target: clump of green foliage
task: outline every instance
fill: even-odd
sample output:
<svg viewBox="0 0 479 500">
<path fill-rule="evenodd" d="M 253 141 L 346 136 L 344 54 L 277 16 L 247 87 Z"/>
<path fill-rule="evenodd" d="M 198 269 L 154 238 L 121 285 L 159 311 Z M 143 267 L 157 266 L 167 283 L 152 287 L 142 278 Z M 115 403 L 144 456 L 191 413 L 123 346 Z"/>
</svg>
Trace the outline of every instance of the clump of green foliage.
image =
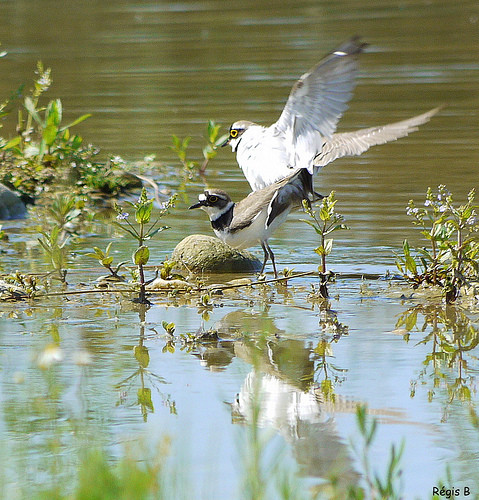
<svg viewBox="0 0 479 500">
<path fill-rule="evenodd" d="M 51 69 L 38 62 L 33 87 L 24 95 L 23 85 L 9 98 L 0 103 L 0 120 L 11 114 L 17 115 L 16 134 L 11 139 L 0 138 L 0 182 L 19 193 L 25 202 L 32 202 L 54 182 L 63 181 L 69 184 L 73 183 L 78 192 L 98 191 L 115 195 L 131 186 L 131 180 L 118 174 L 112 161 L 104 162 L 94 161 L 100 149 L 83 143 L 82 137 L 71 133 L 70 129 L 89 118 L 91 114 L 85 114 L 66 124 L 63 123 L 63 107 L 60 99 L 51 99 L 45 105 L 41 103 L 43 95 L 49 90 L 52 84 Z"/>
<path fill-rule="evenodd" d="M 146 243 L 155 235 L 160 232 L 169 228 L 169 226 L 160 226 L 158 225 L 161 218 L 168 213 L 170 209 L 174 206 L 176 199 L 175 195 L 170 198 L 160 210 L 156 221 L 150 224 L 153 207 L 153 200 L 147 197 L 146 189 L 143 188 L 137 203 L 126 202 L 134 210 L 135 216 L 135 222 L 129 221 L 129 213 L 124 211 L 117 205 L 115 208 L 118 214 L 117 219 L 114 224 L 137 241 L 138 245 L 132 256 L 133 263 L 137 266 L 138 273 L 139 291 L 138 302 L 142 304 L 149 304 L 146 294 L 146 287 L 149 283 L 145 278 L 144 268 L 149 261 L 150 253 L 149 248 Z"/>
<path fill-rule="evenodd" d="M 309 215 L 310 219 L 301 219 L 301 221 L 306 223 L 312 227 L 318 235 L 320 239 L 320 245 L 314 250 L 321 258 L 321 262 L 318 268 L 321 278 L 319 290 L 319 295 L 326 299 L 329 295 L 327 288 L 327 284 L 330 278 L 327 274 L 326 257 L 331 253 L 333 246 L 333 239 L 328 237 L 331 233 L 340 229 L 349 229 L 343 222 L 344 217 L 335 211 L 335 206 L 337 202 L 335 198 L 335 192 L 331 191 L 329 195 L 323 198 L 315 210 L 307 200 L 303 200 L 303 207 L 305 212 Z"/>
<path fill-rule="evenodd" d="M 46 221 L 45 228 L 41 231 L 41 235 L 38 239 L 47 260 L 51 266 L 52 270 L 51 274 L 65 284 L 66 280 L 69 246 L 71 238 L 76 233 L 76 228 L 81 221 L 83 214 L 84 205 L 82 200 L 76 196 L 71 194 L 55 196 L 51 204 L 40 209 L 43 220 Z"/>
<path fill-rule="evenodd" d="M 475 203 L 475 192 L 473 188 L 468 194 L 466 203 L 459 206 L 455 205 L 451 194 L 444 185 L 439 185 L 436 193 L 429 187 L 423 207 L 417 207 L 412 199 L 408 202 L 407 214 L 412 217 L 413 224 L 421 228 L 421 233 L 429 244 L 425 247 L 412 250 L 407 239 L 403 243 L 403 255 L 397 255 L 396 265 L 402 276 L 415 287 L 424 284 L 436 285 L 442 288 L 445 299 L 449 303 L 455 301 L 463 286 L 468 286 L 470 282 L 479 280 L 479 220 L 478 213 L 479 207 Z"/>
<path fill-rule="evenodd" d="M 227 135 L 219 136 L 221 126 L 210 119 L 207 126 L 207 144 L 204 146 L 202 151 L 204 159 L 200 166 L 198 162 L 188 159 L 187 154 L 191 139 L 190 135 L 182 140 L 176 135 L 172 135 L 172 143 L 170 149 L 175 152 L 183 167 L 184 174 L 186 178 L 191 178 L 196 171 L 203 175 L 209 163 L 217 154 L 218 147 L 227 139 Z"/>
</svg>

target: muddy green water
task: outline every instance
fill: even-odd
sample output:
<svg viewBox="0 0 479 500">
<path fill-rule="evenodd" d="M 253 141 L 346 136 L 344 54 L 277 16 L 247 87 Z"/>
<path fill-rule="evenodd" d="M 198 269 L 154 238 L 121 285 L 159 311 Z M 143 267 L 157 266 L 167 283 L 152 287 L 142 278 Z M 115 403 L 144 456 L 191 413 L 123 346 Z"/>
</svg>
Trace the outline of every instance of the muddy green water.
<svg viewBox="0 0 479 500">
<path fill-rule="evenodd" d="M 147 314 L 143 340 L 138 312 L 125 301 L 95 296 L 0 305 L 0 493 L 10 499 L 60 479 L 67 489 L 83 447 L 100 445 L 119 457 L 126 443 L 144 440 L 154 446 L 164 434 L 173 437 L 175 456 L 191 486 L 193 498 L 236 498 L 241 490 L 243 437 L 241 423 L 250 420 L 253 387 L 261 388 L 262 425 L 273 430 L 273 445 L 284 446 L 286 467 L 297 467 L 309 486 L 328 475 L 335 460 L 343 462 L 344 477 L 356 478 L 359 462 L 348 446 L 356 434 L 353 405 L 363 401 L 380 419 L 379 436 L 372 450 L 374 466 L 383 471 L 391 444 L 405 440 L 403 467 L 404 498 L 427 497 L 450 465 L 455 488 L 467 486 L 479 496 L 478 465 L 479 435 L 470 424 L 467 409 L 477 401 L 477 349 L 464 353 L 465 362 L 424 364 L 435 347 L 431 341 L 419 343 L 431 330 L 414 329 L 408 341 L 395 329 L 398 318 L 419 302 L 405 299 L 385 282 L 369 282 L 369 294 L 360 294 L 360 279 L 341 279 L 332 288 L 331 308 L 350 332 L 330 345 L 326 372 L 316 348 L 322 338 L 331 339 L 323 313 L 306 300 L 312 279 L 304 278 L 289 292 L 280 290 L 222 299 L 205 320 L 197 308 L 155 299 Z M 88 112 L 94 116 L 76 128 L 86 141 L 131 161 L 153 154 L 162 162 L 174 163 L 170 135 L 192 136 L 191 159 L 200 159 L 207 119 L 225 125 L 242 118 L 268 124 L 277 119 L 294 80 L 340 41 L 358 32 L 371 46 L 363 56 L 355 95 L 338 128 L 343 131 L 397 121 L 446 103 L 444 110 L 416 133 L 393 144 L 378 146 L 359 157 L 337 160 L 319 175 L 318 191 L 337 190 L 338 207 L 351 229 L 337 236 L 330 262 L 334 270 L 353 273 L 394 271 L 394 254 L 405 237 L 418 241 L 404 211 L 409 198 L 421 199 L 427 187 L 444 183 L 460 199 L 479 182 L 478 116 L 479 110 L 479 8 L 477 2 L 411 1 L 269 1 L 97 2 L 1 0 L 0 42 L 9 55 L 0 60 L 0 100 L 23 83 L 30 84 L 37 59 L 52 68 L 54 84 L 48 95 L 62 98 L 67 120 Z M 303 272 L 317 267 L 315 234 L 294 213 L 270 241 L 280 266 Z M 1 260 L 2 271 L 45 269 L 30 221 L 6 221 L 3 225 L 11 239 Z M 193 232 L 211 233 L 203 213 L 189 213 L 185 201 L 166 220 L 173 228 L 151 243 L 152 263 L 160 264 L 181 238 Z M 238 200 L 249 192 L 230 150 L 224 148 L 208 169 L 207 183 L 226 189 Z M 162 320 L 176 323 L 176 335 L 214 326 L 225 340 L 211 346 L 165 353 Z M 71 283 L 90 282 L 102 272 L 83 256 L 93 245 L 105 246 L 114 233 L 98 222 L 79 245 L 72 263 Z M 429 310 L 445 333 L 472 331 L 477 336 L 478 310 L 468 310 L 469 323 L 460 318 L 460 308 L 446 309 Z M 50 343 L 59 341 L 62 359 L 46 372 L 38 366 L 38 357 Z M 318 400 L 318 387 L 326 377 L 333 382 L 338 403 L 334 409 Z M 115 259 L 129 259 L 131 245 L 116 235 Z M 471 403 L 450 392 L 460 377 L 471 392 Z M 150 352 L 147 372 L 132 351 L 141 342 Z M 254 350 L 242 336 L 266 334 L 268 341 Z M 139 404 L 138 390 L 151 388 L 152 406 Z M 193 199 L 204 185 L 200 181 L 189 184 L 187 194 Z M 260 370 L 252 369 L 256 351 L 260 353 Z M 1 134 L 7 135 L 12 123 L 7 120 Z M 174 188 L 169 178 L 158 181 Z M 236 331 L 242 340 L 230 340 Z M 266 453 L 273 462 L 274 448 Z M 418 328 L 425 317 L 419 313 Z"/>
</svg>

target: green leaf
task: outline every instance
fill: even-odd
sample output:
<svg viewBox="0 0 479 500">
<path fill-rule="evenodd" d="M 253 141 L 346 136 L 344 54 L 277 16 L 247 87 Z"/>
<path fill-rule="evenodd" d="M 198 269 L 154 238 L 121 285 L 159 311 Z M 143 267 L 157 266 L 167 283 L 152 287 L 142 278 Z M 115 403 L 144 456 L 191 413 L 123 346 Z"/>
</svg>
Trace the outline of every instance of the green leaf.
<svg viewBox="0 0 479 500">
<path fill-rule="evenodd" d="M 228 139 L 229 135 L 225 134 L 226 135 L 223 135 L 214 142 L 215 146 L 218 147 L 222 144 Z"/>
<path fill-rule="evenodd" d="M 88 113 L 87 113 L 74 120 L 74 121 L 65 126 L 61 128 L 60 127 L 60 131 L 64 131 L 82 122 L 92 116 L 92 114 Z"/>
<path fill-rule="evenodd" d="M 320 228 L 318 228 L 316 224 L 312 221 L 304 219 L 301 219 L 299 220 L 309 225 L 314 228 L 315 232 L 320 235 L 322 232 Z"/>
<path fill-rule="evenodd" d="M 107 267 L 111 265 L 114 259 L 115 258 L 111 257 L 112 256 L 101 259 L 101 264 L 105 267 Z"/>
<path fill-rule="evenodd" d="M 128 233 L 132 236 L 137 240 L 139 240 L 140 239 L 138 234 L 132 230 L 123 225 L 117 221 L 112 221 L 112 224 L 119 228 Z"/>
<path fill-rule="evenodd" d="M 97 256 L 100 258 L 104 258 L 105 256 L 104 252 L 98 247 L 94 246 L 93 248 L 96 255 Z"/>
<path fill-rule="evenodd" d="M 143 245 L 142 245 L 134 252 L 133 257 L 133 261 L 135 265 L 146 265 L 149 259 L 150 252 L 148 247 Z"/>
<path fill-rule="evenodd" d="M 321 220 L 325 221 L 329 220 L 331 216 L 331 212 L 330 211 L 326 205 L 327 204 L 322 204 L 322 205 L 319 212 L 319 216 Z"/>
<path fill-rule="evenodd" d="M 413 311 L 411 314 L 407 315 L 405 322 L 405 327 L 407 331 L 410 331 L 416 326 L 418 313 L 416 312 L 418 311 Z"/>
<path fill-rule="evenodd" d="M 416 276 L 417 273 L 417 266 L 415 261 L 414 258 L 408 255 L 407 257 L 406 255 L 405 263 L 406 269 Z"/>
<path fill-rule="evenodd" d="M 151 395 L 151 389 L 149 388 L 139 388 L 137 392 L 138 402 L 138 404 L 142 405 L 153 411 L 153 405 Z"/>
<path fill-rule="evenodd" d="M 28 112 L 37 123 L 43 128 L 44 124 L 41 118 L 35 108 L 35 105 L 33 101 L 30 97 L 26 97 L 24 101 L 24 105 L 26 109 Z"/>
<path fill-rule="evenodd" d="M 136 211 L 135 217 L 137 222 L 140 224 L 145 224 L 149 222 L 150 220 L 152 210 L 153 206 L 153 202 L 148 202 L 139 206 L 139 207 Z"/>
<path fill-rule="evenodd" d="M 50 146 L 54 143 L 57 136 L 58 130 L 57 126 L 53 123 L 50 123 L 44 128 L 42 136 L 43 140 L 46 145 Z"/>
<path fill-rule="evenodd" d="M 137 361 L 138 361 L 142 368 L 147 368 L 150 360 L 148 348 L 145 346 L 135 346 L 134 349 L 134 354 Z"/>
<path fill-rule="evenodd" d="M 328 255 L 331 253 L 333 245 L 333 239 L 325 239 L 324 245 L 325 249 L 326 255 Z"/>
<path fill-rule="evenodd" d="M 47 107 L 46 112 L 46 124 L 48 125 L 53 124 L 58 128 L 61 122 L 62 116 L 62 105 L 60 99 L 57 99 L 50 102 Z"/>
<path fill-rule="evenodd" d="M 167 333 L 172 334 L 174 333 L 175 329 L 175 323 L 173 322 L 168 323 L 167 321 L 163 321 L 162 324 L 163 327 Z"/>
<path fill-rule="evenodd" d="M 21 141 L 21 136 L 18 136 L 8 141 L 1 149 L 8 150 L 6 149 L 10 149 L 18 145 Z"/>
<path fill-rule="evenodd" d="M 147 234 L 146 238 L 150 238 L 157 234 L 158 233 L 171 228 L 169 227 L 171 226 L 162 226 L 155 229 Z"/>
</svg>

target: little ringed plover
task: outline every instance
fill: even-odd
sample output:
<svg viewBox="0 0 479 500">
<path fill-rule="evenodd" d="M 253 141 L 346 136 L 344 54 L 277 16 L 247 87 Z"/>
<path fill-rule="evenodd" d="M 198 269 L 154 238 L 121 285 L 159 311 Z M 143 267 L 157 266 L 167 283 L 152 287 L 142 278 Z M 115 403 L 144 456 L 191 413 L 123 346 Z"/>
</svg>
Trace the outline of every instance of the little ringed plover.
<svg viewBox="0 0 479 500">
<path fill-rule="evenodd" d="M 190 209 L 201 208 L 208 214 L 214 231 L 217 237 L 230 246 L 237 249 L 244 249 L 259 243 L 263 249 L 264 257 L 261 273 L 263 273 L 267 260 L 271 259 L 275 277 L 278 277 L 273 252 L 268 244 L 268 240 L 273 232 L 284 222 L 291 209 L 302 206 L 302 200 L 311 201 L 319 196 L 313 191 L 311 174 L 305 169 L 301 169 L 285 179 L 253 192 L 237 203 L 233 202 L 227 193 L 219 189 L 209 189 L 200 194 L 198 203 L 189 207 Z"/>
</svg>

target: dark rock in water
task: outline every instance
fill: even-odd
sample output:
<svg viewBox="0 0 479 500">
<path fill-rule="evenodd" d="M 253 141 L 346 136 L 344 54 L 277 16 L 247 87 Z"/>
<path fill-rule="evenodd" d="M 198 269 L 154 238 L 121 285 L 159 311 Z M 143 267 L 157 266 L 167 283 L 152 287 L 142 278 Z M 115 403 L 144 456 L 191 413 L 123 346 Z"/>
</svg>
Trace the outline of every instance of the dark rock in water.
<svg viewBox="0 0 479 500">
<path fill-rule="evenodd" d="M 171 259 L 188 269 L 197 272 L 207 271 L 222 272 L 231 272 L 260 271 L 262 263 L 257 258 L 247 251 L 240 251 L 230 247 L 217 238 L 210 236 L 194 234 L 185 238 L 175 247 Z"/>
<path fill-rule="evenodd" d="M 8 188 L 2 184 L 0 184 L 0 220 L 12 219 L 16 219 L 25 217 L 27 213 L 25 205 L 18 195 Z"/>
</svg>

